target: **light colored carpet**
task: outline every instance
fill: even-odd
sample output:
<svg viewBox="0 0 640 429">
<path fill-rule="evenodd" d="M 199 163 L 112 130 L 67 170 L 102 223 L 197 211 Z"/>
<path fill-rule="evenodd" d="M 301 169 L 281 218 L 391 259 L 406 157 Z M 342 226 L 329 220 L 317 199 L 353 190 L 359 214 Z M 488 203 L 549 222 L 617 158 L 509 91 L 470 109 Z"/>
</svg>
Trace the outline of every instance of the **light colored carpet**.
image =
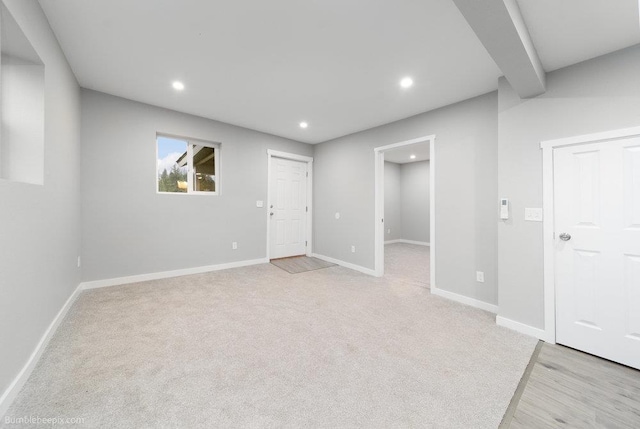
<svg viewBox="0 0 640 429">
<path fill-rule="evenodd" d="M 272 264 L 292 274 L 296 274 L 330 267 L 337 265 L 317 258 L 302 256 L 297 256 L 295 257 L 276 259 L 270 261 Z"/>
<path fill-rule="evenodd" d="M 385 244 L 385 277 L 391 281 L 398 281 L 409 282 L 418 286 L 429 287 L 430 279 L 430 247 L 426 246 L 402 243 Z"/>
<path fill-rule="evenodd" d="M 492 314 L 430 295 L 428 289 L 412 284 L 413 279 L 374 278 L 339 266 L 293 276 L 268 263 L 261 265 L 83 292 L 72 308 L 6 416 L 84 417 L 83 427 L 136 428 L 164 427 L 205 428 L 267 428 L 278 427 L 347 428 L 364 427 L 497 428 L 537 341 L 495 325 Z"/>
</svg>

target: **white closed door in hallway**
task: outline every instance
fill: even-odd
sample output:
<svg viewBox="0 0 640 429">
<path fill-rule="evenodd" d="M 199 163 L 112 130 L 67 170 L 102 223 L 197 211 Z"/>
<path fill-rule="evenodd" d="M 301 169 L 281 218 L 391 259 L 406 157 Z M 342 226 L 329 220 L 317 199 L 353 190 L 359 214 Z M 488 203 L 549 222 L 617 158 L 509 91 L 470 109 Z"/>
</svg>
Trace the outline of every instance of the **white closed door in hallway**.
<svg viewBox="0 0 640 429">
<path fill-rule="evenodd" d="M 556 341 L 562 344 L 636 368 L 640 368 L 640 137 L 554 149 L 554 204 L 556 307 Z"/>
<path fill-rule="evenodd" d="M 306 254 L 307 184 L 307 163 L 273 157 L 271 161 L 270 216 L 270 258 L 273 259 Z"/>
</svg>

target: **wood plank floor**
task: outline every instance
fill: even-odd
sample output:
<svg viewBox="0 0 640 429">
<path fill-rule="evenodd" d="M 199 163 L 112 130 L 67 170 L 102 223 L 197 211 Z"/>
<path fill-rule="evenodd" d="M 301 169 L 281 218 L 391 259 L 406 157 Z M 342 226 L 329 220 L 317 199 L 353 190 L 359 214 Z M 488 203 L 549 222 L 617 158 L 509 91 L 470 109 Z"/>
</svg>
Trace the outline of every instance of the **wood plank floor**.
<svg viewBox="0 0 640 429">
<path fill-rule="evenodd" d="M 541 342 L 537 349 L 500 427 L 517 429 L 526 428 L 640 428 L 640 371 L 559 345 L 552 345 Z"/>
<path fill-rule="evenodd" d="M 337 265 L 317 258 L 303 256 L 297 256 L 293 257 L 283 258 L 277 259 L 273 259 L 269 262 L 274 265 L 292 274 L 296 274 L 304 272 L 311 271 L 331 267 Z"/>
</svg>

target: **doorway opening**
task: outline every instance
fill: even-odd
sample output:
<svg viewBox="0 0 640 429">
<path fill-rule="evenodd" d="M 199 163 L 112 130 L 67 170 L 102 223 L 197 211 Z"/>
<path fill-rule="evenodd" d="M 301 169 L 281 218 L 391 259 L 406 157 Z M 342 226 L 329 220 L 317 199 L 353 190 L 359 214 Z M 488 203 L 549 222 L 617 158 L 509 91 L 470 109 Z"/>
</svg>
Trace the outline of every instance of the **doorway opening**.
<svg viewBox="0 0 640 429">
<path fill-rule="evenodd" d="M 425 258 L 424 265 L 428 265 L 428 271 L 418 273 L 428 277 L 419 281 L 428 283 L 433 293 L 435 286 L 435 136 L 431 135 L 375 148 L 375 275 L 379 277 L 385 275 L 385 243 L 392 246 L 397 243 L 403 244 L 407 247 L 415 246 L 416 253 L 423 253 Z M 393 247 L 394 255 L 404 260 L 401 250 Z"/>
<path fill-rule="evenodd" d="M 267 205 L 266 217 L 267 227 L 267 236 L 266 251 L 268 260 L 300 256 L 312 256 L 312 198 L 313 158 L 305 156 L 283 152 L 268 150 Z"/>
</svg>

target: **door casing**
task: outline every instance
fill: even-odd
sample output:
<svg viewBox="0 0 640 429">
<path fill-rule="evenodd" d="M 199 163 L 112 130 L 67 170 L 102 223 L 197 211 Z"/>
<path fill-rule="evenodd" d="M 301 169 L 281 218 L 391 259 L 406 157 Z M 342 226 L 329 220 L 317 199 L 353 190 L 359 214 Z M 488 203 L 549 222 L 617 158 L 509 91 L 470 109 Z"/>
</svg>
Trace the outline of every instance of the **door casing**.
<svg viewBox="0 0 640 429">
<path fill-rule="evenodd" d="M 374 148 L 375 164 L 375 207 L 374 211 L 375 221 L 375 258 L 374 265 L 375 276 L 380 277 L 384 275 L 384 189 L 384 168 L 385 152 L 392 149 L 428 141 L 430 150 L 430 264 L 430 287 L 431 293 L 437 294 L 438 290 L 436 284 L 436 267 L 435 263 L 436 245 L 435 178 L 436 161 L 435 146 L 435 134 L 421 137 L 384 146 Z"/>
<path fill-rule="evenodd" d="M 574 145 L 603 142 L 631 137 L 640 136 L 640 126 L 597 133 L 545 141 L 540 144 L 543 154 L 543 243 L 544 265 L 544 316 L 545 324 L 544 331 L 545 341 L 552 344 L 556 344 L 556 336 L 555 263 L 554 196 L 554 180 L 553 169 L 554 149 Z"/>
<path fill-rule="evenodd" d="M 307 243 L 306 250 L 306 256 L 312 256 L 312 249 L 313 243 L 312 238 L 312 221 L 313 197 L 312 193 L 313 187 L 313 157 L 272 150 L 267 150 L 267 161 L 268 165 L 267 172 L 267 204 L 265 212 L 267 229 L 266 236 L 266 258 L 270 261 L 270 246 L 271 234 L 269 208 L 271 205 L 272 196 L 271 195 L 271 169 L 272 159 L 273 157 L 303 162 L 307 164 L 307 204 L 308 209 L 306 213 L 306 231 L 305 231 Z"/>
</svg>

